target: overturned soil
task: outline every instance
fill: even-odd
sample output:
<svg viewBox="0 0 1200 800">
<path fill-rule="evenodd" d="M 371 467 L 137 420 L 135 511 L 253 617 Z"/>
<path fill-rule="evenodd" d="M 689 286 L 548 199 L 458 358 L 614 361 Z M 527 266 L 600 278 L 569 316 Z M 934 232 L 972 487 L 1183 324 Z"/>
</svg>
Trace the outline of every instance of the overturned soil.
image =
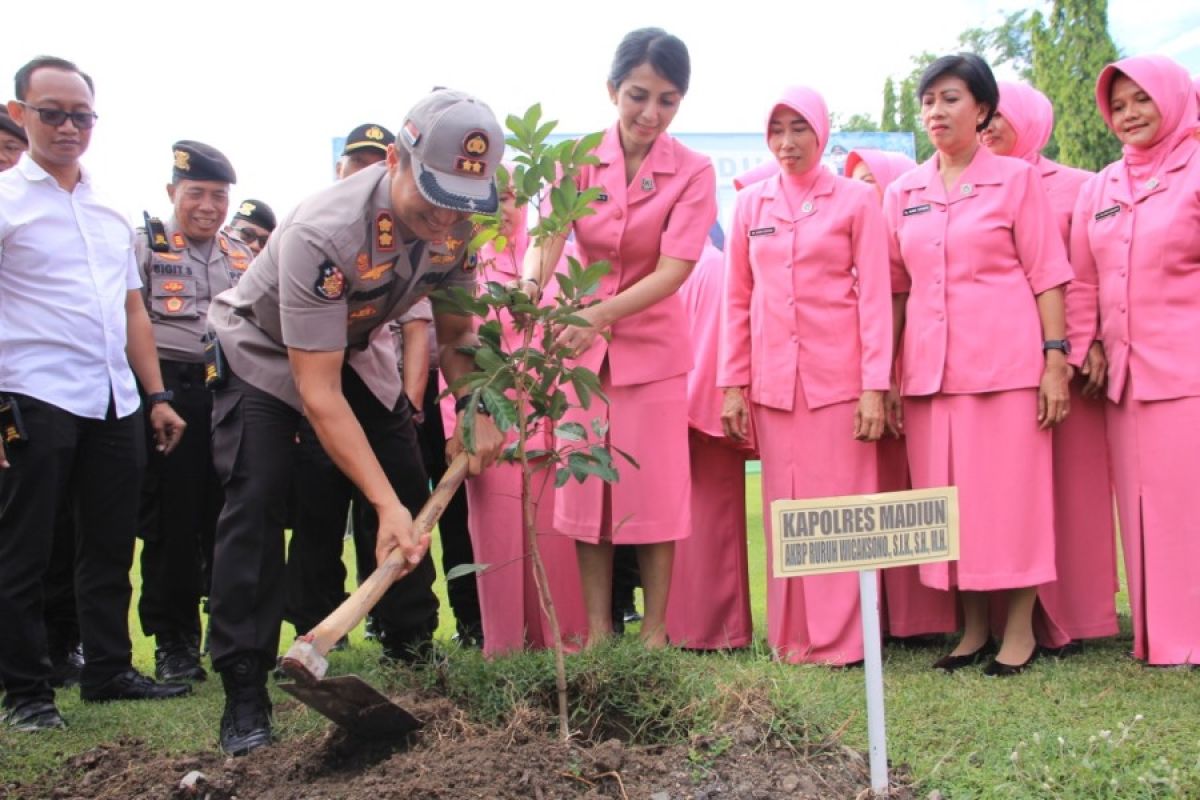
<svg viewBox="0 0 1200 800">
<path fill-rule="evenodd" d="M 426 722 L 422 730 L 404 741 L 365 741 L 352 738 L 331 727 L 326 733 L 292 738 L 235 760 L 212 752 L 181 756 L 156 753 L 138 740 L 124 740 L 77 755 L 38 785 L 0 787 L 21 800 L 118 800 L 156 798 L 167 800 L 403 800 L 486 798 L 490 800 L 536 800 L 621 798 L 625 800 L 810 799 L 870 797 L 868 766 L 863 754 L 835 743 L 801 752 L 770 734 L 761 720 L 730 723 L 713 734 L 682 745 L 633 746 L 618 740 L 562 742 L 546 729 L 545 718 L 532 712 L 500 728 L 470 723 L 463 711 L 445 699 L 404 697 L 397 701 Z M 300 711 L 294 700 L 276 707 L 277 716 Z M 893 788 L 892 798 L 913 798 L 907 787 Z"/>
</svg>

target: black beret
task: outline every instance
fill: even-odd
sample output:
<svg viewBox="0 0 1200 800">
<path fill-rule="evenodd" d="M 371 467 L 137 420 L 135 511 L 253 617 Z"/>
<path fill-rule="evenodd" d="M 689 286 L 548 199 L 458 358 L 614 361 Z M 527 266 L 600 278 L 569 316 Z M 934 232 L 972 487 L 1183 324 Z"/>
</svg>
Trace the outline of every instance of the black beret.
<svg viewBox="0 0 1200 800">
<path fill-rule="evenodd" d="M 231 164 L 225 156 L 215 148 L 199 142 L 187 140 L 180 140 L 173 145 L 173 181 L 183 180 L 212 181 L 232 184 L 236 182 L 236 174 Z"/>
<path fill-rule="evenodd" d="M 274 230 L 277 224 L 276 217 L 271 208 L 260 200 L 248 199 L 241 203 L 234 215 L 234 219 L 241 219 L 270 231 Z"/>
<path fill-rule="evenodd" d="M 346 155 L 357 150 L 368 148 L 374 148 L 386 153 L 387 145 L 394 143 L 395 139 L 394 135 L 384 127 L 373 123 L 366 123 L 354 128 L 347 137 L 345 146 L 342 155 Z"/>
<path fill-rule="evenodd" d="M 0 130 L 13 136 L 28 144 L 27 136 L 23 128 L 14 121 L 9 115 L 4 106 L 0 105 Z"/>
</svg>

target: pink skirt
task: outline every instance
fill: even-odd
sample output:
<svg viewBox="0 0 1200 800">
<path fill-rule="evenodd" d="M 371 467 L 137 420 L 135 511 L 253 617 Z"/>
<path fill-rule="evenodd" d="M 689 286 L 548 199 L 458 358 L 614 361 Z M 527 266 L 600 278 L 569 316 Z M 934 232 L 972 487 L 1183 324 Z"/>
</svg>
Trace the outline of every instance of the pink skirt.
<svg viewBox="0 0 1200 800">
<path fill-rule="evenodd" d="M 959 628 L 956 592 L 930 588 L 921 583 L 919 566 L 904 566 L 883 570 L 881 590 L 881 624 L 885 634 L 897 637 L 906 637 L 950 633 Z M 910 488 L 905 438 L 895 438 L 886 433 L 877 445 L 879 456 L 879 492 L 902 491 Z"/>
<path fill-rule="evenodd" d="M 922 581 L 933 588 L 989 591 L 1042 585 L 1055 579 L 1052 441 L 1049 431 L 1039 431 L 1036 422 L 1037 390 L 1031 389 L 1004 392 L 903 398 L 912 484 L 914 488 L 958 486 L 960 518 L 960 561 L 920 565 Z"/>
<path fill-rule="evenodd" d="M 693 649 L 724 649 L 745 647 L 753 638 L 749 591 L 745 491 L 745 454 L 722 441 L 693 430 L 690 434 L 691 473 L 693 480 L 691 496 L 693 528 L 692 535 L 676 544 L 666 619 L 668 637 L 674 645 Z"/>
<path fill-rule="evenodd" d="M 763 518 L 769 554 L 771 538 L 770 504 L 773 500 L 829 497 L 876 492 L 878 485 L 876 445 L 853 440 L 855 402 L 844 402 L 809 411 L 805 403 L 801 383 L 798 379 L 793 411 L 783 411 L 756 405 L 752 406 L 762 463 Z M 858 577 L 854 572 L 828 575 L 782 578 L 771 576 L 768 556 L 768 641 L 778 657 L 790 663 L 806 662 L 839 665 L 863 659 Z"/>
<path fill-rule="evenodd" d="M 610 489 L 611 506 L 606 509 L 606 483 L 592 476 L 581 484 L 573 478 L 555 493 L 554 527 L 557 531 L 579 540 L 594 543 L 610 538 L 614 544 L 648 544 L 686 539 L 691 529 L 686 374 L 635 386 L 612 386 L 606 367 L 601 372 L 602 387 L 610 401 L 608 405 L 596 397 L 588 410 L 572 408 L 562 421 L 580 422 L 588 432 L 590 444 L 605 442 L 592 433 L 592 419 L 601 419 L 609 425 L 607 438 L 620 479 Z M 628 464 L 612 447 L 632 455 L 641 468 Z M 556 440 L 559 447 L 581 444 L 560 439 Z"/>
<path fill-rule="evenodd" d="M 490 565 L 486 571 L 476 575 L 484 639 L 484 654 L 490 657 L 521 650 L 527 647 L 551 647 L 553 639 L 548 619 L 544 612 L 534 579 L 533 563 L 526 551 L 521 504 L 521 472 L 517 465 L 499 464 L 468 480 L 469 528 L 475 562 Z M 588 627 L 579 576 L 574 541 L 555 533 L 553 529 L 553 471 L 542 471 L 534 474 L 531 487 L 535 497 L 538 546 L 545 568 L 563 640 L 573 650 L 584 638 Z"/>
<path fill-rule="evenodd" d="M 1127 384 L 1121 404 L 1108 404 L 1107 420 L 1134 633 L 1134 656 L 1155 665 L 1200 664 L 1200 523 L 1193 507 L 1200 468 L 1200 396 L 1153 402 L 1135 401 Z"/>
<path fill-rule="evenodd" d="M 1118 633 L 1115 595 L 1119 588 L 1116 565 L 1116 536 L 1113 517 L 1113 503 L 1105 420 L 1106 400 L 1084 398 L 1075 381 L 1071 386 L 1071 410 L 1067 419 L 1053 431 L 1054 495 L 1056 514 L 1056 558 L 1057 580 L 1039 588 L 1039 597 L 1049 612 L 1073 640 L 1111 636 Z"/>
</svg>

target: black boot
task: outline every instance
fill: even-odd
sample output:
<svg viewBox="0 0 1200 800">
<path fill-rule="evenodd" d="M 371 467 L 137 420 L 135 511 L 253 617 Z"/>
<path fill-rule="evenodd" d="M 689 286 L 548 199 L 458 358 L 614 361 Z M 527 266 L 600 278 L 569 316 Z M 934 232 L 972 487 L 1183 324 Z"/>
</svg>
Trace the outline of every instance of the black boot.
<svg viewBox="0 0 1200 800">
<path fill-rule="evenodd" d="M 219 670 L 225 693 L 225 706 L 220 725 L 220 746 L 223 751 L 234 756 L 244 755 L 253 750 L 271 744 L 271 705 L 266 687 L 267 673 L 259 664 L 257 657 L 249 653 L 238 657 Z"/>
<path fill-rule="evenodd" d="M 161 681 L 177 682 L 182 681 L 202 681 L 206 679 L 206 672 L 201 664 L 198 643 L 195 638 L 176 634 L 156 635 L 155 666 L 156 678 Z"/>
</svg>

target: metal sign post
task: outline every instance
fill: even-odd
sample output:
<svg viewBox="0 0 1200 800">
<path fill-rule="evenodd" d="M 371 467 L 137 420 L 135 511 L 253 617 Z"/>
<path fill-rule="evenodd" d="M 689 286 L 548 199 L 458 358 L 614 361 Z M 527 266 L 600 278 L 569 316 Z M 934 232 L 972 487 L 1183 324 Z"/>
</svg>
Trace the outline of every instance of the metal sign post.
<svg viewBox="0 0 1200 800">
<path fill-rule="evenodd" d="M 859 573 L 861 617 L 863 637 L 871 790 L 876 797 L 886 797 L 889 791 L 879 598 L 879 570 L 891 567 L 958 559 L 958 511 L 956 487 L 805 500 L 778 500 L 771 503 L 773 572 L 776 578 L 855 571 Z"/>
</svg>

